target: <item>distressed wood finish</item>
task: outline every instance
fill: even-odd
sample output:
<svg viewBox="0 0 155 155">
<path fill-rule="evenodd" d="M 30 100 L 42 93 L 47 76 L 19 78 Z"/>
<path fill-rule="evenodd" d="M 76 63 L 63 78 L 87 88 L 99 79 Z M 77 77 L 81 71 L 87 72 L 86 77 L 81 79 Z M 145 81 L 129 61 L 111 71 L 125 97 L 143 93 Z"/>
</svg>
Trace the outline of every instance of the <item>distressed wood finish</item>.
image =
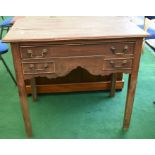
<svg viewBox="0 0 155 155">
<path fill-rule="evenodd" d="M 126 73 L 130 75 L 129 80 L 126 104 L 123 127 L 128 129 L 130 122 L 136 86 L 141 50 L 143 38 L 149 35 L 130 22 L 124 17 L 28 17 L 17 21 L 13 27 L 3 40 L 7 42 L 11 42 L 11 45 L 13 52 L 14 63 L 18 82 L 19 93 L 26 130 L 28 136 L 32 136 L 32 131 L 29 117 L 27 100 L 26 97 L 26 90 L 24 80 L 27 79 L 32 79 L 32 86 L 35 86 L 34 79 L 36 77 L 46 77 L 51 78 L 62 77 L 70 73 L 74 69 L 80 67 L 86 69 L 90 74 L 97 75 L 109 75 L 113 73 L 111 87 L 111 96 L 114 95 L 115 82 L 116 80 L 115 73 Z M 34 91 L 34 97 L 35 99 L 36 88 L 32 87 Z"/>
<path fill-rule="evenodd" d="M 135 93 L 137 81 L 138 72 L 140 59 L 142 48 L 143 39 L 137 39 L 136 46 L 136 51 L 134 57 L 133 65 L 131 74 L 129 74 L 128 87 L 126 102 L 126 104 L 124 116 L 124 122 L 123 127 L 126 129 L 128 129 L 130 124 L 130 122 L 133 106 Z"/>
<path fill-rule="evenodd" d="M 76 67 L 81 67 L 87 69 L 88 72 L 93 75 L 108 75 L 112 72 L 118 72 L 131 73 L 132 59 L 128 58 L 127 60 L 126 58 L 120 59 L 106 59 L 105 61 L 105 56 L 103 55 L 95 55 L 95 56 L 68 57 L 54 58 L 50 59 L 52 60 L 42 60 L 41 62 L 39 61 L 32 61 L 22 62 L 24 78 L 27 79 L 31 79 L 31 78 L 40 76 L 41 77 L 54 78 L 64 76 L 70 73 L 72 70 L 78 68 Z"/>
<path fill-rule="evenodd" d="M 16 75 L 17 82 L 19 94 L 21 106 L 22 111 L 23 115 L 23 117 L 25 125 L 25 129 L 28 136 L 28 137 L 32 137 L 32 130 L 31 123 L 29 115 L 29 111 L 28 106 L 27 96 L 25 88 L 24 77 L 22 73 L 22 67 L 20 57 L 19 49 L 19 45 L 17 43 L 13 43 L 12 45 L 11 43 L 12 52 L 13 56 L 14 64 Z"/>
<path fill-rule="evenodd" d="M 125 17 L 95 17 L 97 16 L 91 17 L 86 17 L 82 16 L 80 17 L 27 17 L 17 20 L 17 21 L 12 28 L 12 29 L 4 39 L 5 40 L 11 42 L 23 42 L 32 41 L 30 42 L 42 41 L 46 42 L 51 41 L 70 40 L 83 39 L 91 39 L 89 40 L 96 39 L 103 39 L 120 38 L 143 37 L 147 36 L 147 33 L 142 30 L 129 21 L 129 19 Z"/>
<path fill-rule="evenodd" d="M 23 71 L 25 79 L 29 79 L 31 78 L 40 76 L 41 77 L 54 78 L 64 76 L 70 73 L 74 68 L 81 67 L 87 69 L 90 74 L 95 75 L 108 75 L 112 72 L 118 72 L 131 73 L 132 61 L 134 55 L 135 47 L 135 39 L 133 38 L 128 40 L 122 39 L 114 39 L 110 41 L 108 40 L 100 40 L 72 41 L 56 42 L 48 43 L 40 42 L 39 44 L 23 43 L 20 46 L 20 50 L 22 63 L 23 67 Z"/>
<path fill-rule="evenodd" d="M 78 41 L 74 42 L 66 42 L 62 43 L 48 44 L 40 43 L 37 47 L 37 45 L 30 46 L 22 45 L 20 47 L 21 54 L 21 58 L 24 60 L 31 59 L 39 59 L 57 57 L 79 56 L 98 55 L 106 55 L 106 57 L 124 57 L 133 56 L 135 44 L 135 40 L 127 41 L 119 41 L 115 40 L 112 42 L 100 41 L 82 42 Z"/>
</svg>

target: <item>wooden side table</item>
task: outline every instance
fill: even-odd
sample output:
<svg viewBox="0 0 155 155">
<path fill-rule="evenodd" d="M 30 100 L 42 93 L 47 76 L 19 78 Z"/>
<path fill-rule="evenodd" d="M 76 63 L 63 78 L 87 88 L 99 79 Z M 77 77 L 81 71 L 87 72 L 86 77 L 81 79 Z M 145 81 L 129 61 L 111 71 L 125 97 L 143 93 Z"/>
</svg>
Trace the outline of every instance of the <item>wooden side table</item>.
<svg viewBox="0 0 155 155">
<path fill-rule="evenodd" d="M 27 97 L 24 80 L 29 79 L 35 84 L 35 77 L 42 77 L 53 78 L 65 76 L 78 67 L 85 68 L 91 75 L 113 75 L 113 81 L 112 88 L 115 85 L 116 73 L 124 73 L 129 74 L 129 78 L 127 95 L 123 127 L 127 129 L 129 127 L 131 116 L 135 92 L 137 80 L 143 38 L 149 35 L 148 34 L 136 26 L 124 17 L 52 17 L 27 17 L 17 21 L 4 39 L 5 42 L 10 42 L 12 50 L 15 68 L 19 91 L 19 95 L 22 109 L 26 132 L 30 138 L 32 135 L 32 128 L 28 110 Z M 113 91 L 110 95 L 114 95 Z"/>
</svg>

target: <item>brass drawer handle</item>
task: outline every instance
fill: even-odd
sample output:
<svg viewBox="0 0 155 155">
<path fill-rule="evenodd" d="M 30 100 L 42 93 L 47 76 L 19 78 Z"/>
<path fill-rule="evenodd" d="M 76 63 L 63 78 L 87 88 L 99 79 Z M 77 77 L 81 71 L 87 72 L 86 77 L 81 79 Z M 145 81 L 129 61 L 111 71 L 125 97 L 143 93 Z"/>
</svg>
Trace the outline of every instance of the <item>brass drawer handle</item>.
<svg viewBox="0 0 155 155">
<path fill-rule="evenodd" d="M 128 45 L 125 45 L 123 51 L 122 52 L 118 52 L 116 48 L 113 46 L 111 47 L 111 51 L 116 55 L 122 55 L 127 53 L 128 51 Z"/>
<path fill-rule="evenodd" d="M 43 58 L 47 52 L 48 50 L 47 49 L 43 49 L 40 56 L 34 56 L 32 50 L 29 49 L 27 52 L 27 53 L 30 58 L 34 58 L 32 57 L 37 58 Z"/>
<path fill-rule="evenodd" d="M 28 50 L 27 53 L 30 58 L 32 58 L 33 57 L 32 50 Z"/>
<path fill-rule="evenodd" d="M 110 65 L 111 64 L 113 68 L 121 68 L 126 64 L 127 64 L 128 61 L 127 60 L 123 60 L 120 65 L 117 65 L 116 62 L 112 61 L 110 61 Z"/>
<path fill-rule="evenodd" d="M 46 71 L 47 67 L 48 69 L 48 64 L 46 64 L 48 63 L 44 64 L 43 68 L 38 68 L 40 69 L 35 68 L 35 65 L 34 64 L 30 64 L 29 67 L 31 70 L 36 71 Z"/>
</svg>

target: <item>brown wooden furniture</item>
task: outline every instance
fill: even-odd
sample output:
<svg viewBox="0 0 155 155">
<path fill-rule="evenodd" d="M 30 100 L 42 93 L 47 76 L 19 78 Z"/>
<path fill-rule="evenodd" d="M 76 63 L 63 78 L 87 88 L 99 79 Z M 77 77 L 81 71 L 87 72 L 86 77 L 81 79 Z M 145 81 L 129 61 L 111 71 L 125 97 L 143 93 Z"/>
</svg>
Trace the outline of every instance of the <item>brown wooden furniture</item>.
<svg viewBox="0 0 155 155">
<path fill-rule="evenodd" d="M 148 36 L 148 34 L 133 24 L 125 17 L 27 17 L 17 21 L 4 39 L 5 42 L 10 42 L 12 50 L 16 75 L 18 83 L 19 93 L 25 126 L 26 132 L 30 138 L 32 135 L 32 128 L 28 110 L 27 97 L 24 79 L 31 79 L 34 92 L 33 96 L 35 100 L 37 96 L 36 94 L 35 81 L 35 77 L 42 77 L 53 78 L 65 76 L 78 67 L 81 67 L 87 70 L 90 74 L 97 75 L 108 75 L 112 74 L 111 96 L 114 96 L 114 91 L 116 77 L 115 73 L 125 73 L 129 74 L 129 79 L 123 127 L 128 128 L 129 127 L 132 110 L 137 78 L 143 38 L 144 37 Z"/>
</svg>

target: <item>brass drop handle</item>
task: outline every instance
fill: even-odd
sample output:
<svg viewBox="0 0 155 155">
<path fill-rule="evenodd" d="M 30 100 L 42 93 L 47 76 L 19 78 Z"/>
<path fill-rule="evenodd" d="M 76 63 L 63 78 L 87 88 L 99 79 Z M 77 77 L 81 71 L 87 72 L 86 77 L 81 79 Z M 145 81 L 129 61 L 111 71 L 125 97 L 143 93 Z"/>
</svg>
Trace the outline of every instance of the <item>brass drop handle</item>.
<svg viewBox="0 0 155 155">
<path fill-rule="evenodd" d="M 128 61 L 127 60 L 123 60 L 120 65 L 116 64 L 116 61 L 115 63 L 112 59 L 112 61 L 110 61 L 110 65 L 111 64 L 113 68 L 121 68 L 126 64 L 127 64 Z"/>
<path fill-rule="evenodd" d="M 28 50 L 27 53 L 31 59 L 33 56 L 32 50 Z"/>
<path fill-rule="evenodd" d="M 116 48 L 113 46 L 111 47 L 111 51 L 116 55 L 122 55 L 128 52 L 128 45 L 125 45 L 123 51 L 122 52 L 118 52 Z"/>
<path fill-rule="evenodd" d="M 31 69 L 35 68 L 34 67 L 34 64 L 30 64 L 29 67 Z"/>
<path fill-rule="evenodd" d="M 41 55 L 40 56 L 36 56 L 37 58 L 41 58 L 44 57 L 44 56 L 47 52 L 48 50 L 47 49 L 43 49 Z"/>
<path fill-rule="evenodd" d="M 48 68 L 48 64 L 47 63 L 43 65 L 43 68 L 37 68 L 39 69 L 35 68 L 35 65 L 34 64 L 30 64 L 29 67 L 31 69 L 34 71 L 44 71 Z"/>
<path fill-rule="evenodd" d="M 128 45 L 125 45 L 124 48 L 123 52 L 124 51 L 125 54 L 128 50 Z"/>
<path fill-rule="evenodd" d="M 47 49 L 43 49 L 41 53 L 42 54 L 38 56 L 34 56 L 32 50 L 30 48 L 27 52 L 30 58 L 34 58 L 32 57 L 39 58 L 43 58 L 45 54 L 46 54 L 48 50 Z"/>
</svg>

